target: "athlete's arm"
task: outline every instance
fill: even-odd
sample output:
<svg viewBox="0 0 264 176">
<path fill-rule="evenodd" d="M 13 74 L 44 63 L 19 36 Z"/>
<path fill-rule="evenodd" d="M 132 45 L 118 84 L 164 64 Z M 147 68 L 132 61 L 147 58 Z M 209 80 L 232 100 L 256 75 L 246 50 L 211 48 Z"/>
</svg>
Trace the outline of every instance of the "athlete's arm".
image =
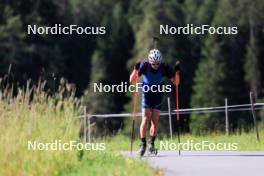
<svg viewBox="0 0 264 176">
<path fill-rule="evenodd" d="M 148 62 L 145 61 L 135 66 L 139 67 L 138 68 L 138 74 L 140 77 L 143 73 L 144 75 L 146 71 L 148 66 Z"/>
<path fill-rule="evenodd" d="M 138 62 L 137 62 L 134 67 L 134 69 L 130 76 L 130 83 L 135 83 L 137 78 L 143 74 L 144 74 L 145 71 L 147 66 L 147 62 L 142 62 L 144 63 Z"/>
<path fill-rule="evenodd" d="M 174 79 L 177 72 L 180 72 L 180 61 L 176 61 L 175 65 L 174 66 L 174 70 L 172 70 L 169 66 L 165 64 L 164 66 L 165 76 L 170 79 L 173 84 L 175 85 L 175 79 Z"/>
</svg>

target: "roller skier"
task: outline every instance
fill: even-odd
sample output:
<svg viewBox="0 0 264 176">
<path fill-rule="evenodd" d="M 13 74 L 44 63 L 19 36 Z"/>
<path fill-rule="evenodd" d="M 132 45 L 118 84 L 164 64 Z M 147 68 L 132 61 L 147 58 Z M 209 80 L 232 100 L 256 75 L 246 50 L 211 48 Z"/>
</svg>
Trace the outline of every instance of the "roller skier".
<svg viewBox="0 0 264 176">
<path fill-rule="evenodd" d="M 141 142 L 139 151 L 139 155 L 143 157 L 147 149 L 148 155 L 154 154 L 155 155 L 157 154 L 157 150 L 155 147 L 155 141 L 157 134 L 160 115 L 160 111 L 162 103 L 163 91 L 159 91 L 147 90 L 143 88 L 142 91 L 142 104 L 141 102 L 142 110 L 142 118 L 140 128 L 140 136 Z M 174 85 L 175 83 L 174 75 L 181 70 L 179 68 L 180 60 L 175 63 L 174 69 L 171 69 L 170 66 L 162 62 L 162 56 L 161 52 L 157 49 L 153 49 L 149 51 L 148 58 L 141 62 L 136 63 L 133 71 L 130 77 L 130 83 L 137 83 L 138 77 L 143 76 L 142 87 L 150 87 L 154 85 L 162 87 L 164 84 L 165 77 L 171 80 Z M 146 136 L 148 124 L 151 121 L 151 126 L 149 130 L 150 140 L 147 146 Z"/>
</svg>

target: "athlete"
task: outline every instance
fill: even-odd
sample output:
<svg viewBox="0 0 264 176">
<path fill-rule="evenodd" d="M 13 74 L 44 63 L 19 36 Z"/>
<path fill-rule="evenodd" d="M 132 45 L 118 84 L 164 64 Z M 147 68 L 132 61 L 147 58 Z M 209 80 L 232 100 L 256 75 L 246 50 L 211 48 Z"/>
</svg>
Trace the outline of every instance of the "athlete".
<svg viewBox="0 0 264 176">
<path fill-rule="evenodd" d="M 157 150 L 156 150 L 154 145 L 155 139 L 157 135 L 157 131 L 159 122 L 161 105 L 162 105 L 163 89 L 155 90 L 146 88 L 146 89 L 142 88 L 142 119 L 140 127 L 140 133 L 141 143 L 139 151 L 139 155 L 142 156 L 144 155 L 147 149 L 149 154 L 157 154 Z M 130 77 L 130 82 L 135 83 L 137 77 L 143 76 L 142 87 L 146 86 L 149 87 L 155 85 L 155 88 L 164 86 L 164 78 L 166 77 L 170 79 L 174 85 L 174 76 L 177 71 L 179 71 L 179 66 L 180 62 L 178 60 L 174 67 L 174 71 L 166 64 L 162 63 L 162 56 L 160 51 L 156 49 L 153 49 L 149 51 L 148 57 L 145 61 L 136 63 L 133 71 Z M 150 135 L 150 141 L 147 148 L 146 136 L 147 129 L 149 121 L 151 121 L 151 125 L 149 133 Z"/>
</svg>

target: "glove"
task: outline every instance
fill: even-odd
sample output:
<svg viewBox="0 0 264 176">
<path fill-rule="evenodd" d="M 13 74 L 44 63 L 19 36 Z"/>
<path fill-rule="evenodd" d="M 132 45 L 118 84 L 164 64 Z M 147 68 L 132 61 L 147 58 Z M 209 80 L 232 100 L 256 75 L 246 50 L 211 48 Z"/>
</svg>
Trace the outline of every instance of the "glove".
<svg viewBox="0 0 264 176">
<path fill-rule="evenodd" d="M 140 62 L 137 62 L 134 67 L 135 70 L 139 70 L 140 66 Z"/>
<path fill-rule="evenodd" d="M 177 60 L 174 66 L 174 70 L 175 72 L 180 71 L 180 60 Z"/>
</svg>

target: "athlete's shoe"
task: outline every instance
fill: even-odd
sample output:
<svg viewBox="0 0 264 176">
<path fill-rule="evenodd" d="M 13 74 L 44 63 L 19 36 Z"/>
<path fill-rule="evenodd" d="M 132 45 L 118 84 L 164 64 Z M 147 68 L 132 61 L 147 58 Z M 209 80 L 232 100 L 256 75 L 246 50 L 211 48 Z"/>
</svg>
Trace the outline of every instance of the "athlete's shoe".
<svg viewBox="0 0 264 176">
<path fill-rule="evenodd" d="M 144 156 L 144 155 L 146 151 L 146 144 L 141 144 L 140 147 L 139 151 L 139 155 L 140 157 Z"/>
<path fill-rule="evenodd" d="M 157 155 L 157 149 L 155 147 L 153 142 L 152 144 L 149 144 L 148 147 L 147 151 L 148 149 L 148 155 Z"/>
</svg>

